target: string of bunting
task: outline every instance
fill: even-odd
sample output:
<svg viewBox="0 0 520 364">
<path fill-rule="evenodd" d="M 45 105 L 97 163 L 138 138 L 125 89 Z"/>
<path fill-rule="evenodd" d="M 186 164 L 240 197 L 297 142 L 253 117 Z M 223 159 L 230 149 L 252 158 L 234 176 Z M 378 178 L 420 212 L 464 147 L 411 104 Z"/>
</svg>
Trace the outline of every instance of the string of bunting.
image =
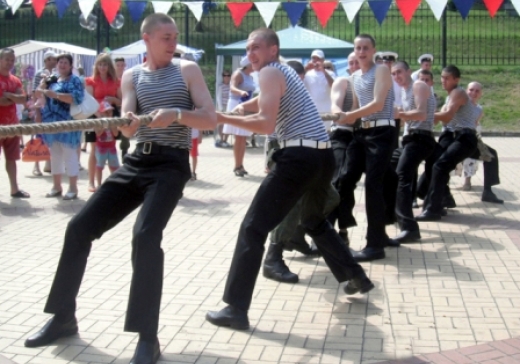
<svg viewBox="0 0 520 364">
<path fill-rule="evenodd" d="M 179 2 L 190 10 L 199 23 L 202 18 L 203 14 L 207 14 L 219 4 L 225 4 L 229 11 L 235 26 L 239 27 L 245 16 L 254 6 L 260 14 L 267 27 L 269 27 L 280 5 L 287 15 L 292 25 L 296 25 L 308 5 L 314 12 L 321 26 L 325 28 L 330 18 L 336 9 L 341 6 L 345 12 L 348 19 L 351 24 L 364 2 L 367 2 L 379 24 L 382 24 L 392 4 L 393 0 L 361 0 L 311 1 L 267 2 L 216 2 L 211 0 Z M 420 4 L 421 0 L 394 0 L 406 24 L 410 23 L 416 10 Z M 105 16 L 109 23 L 113 21 L 121 7 L 123 0 L 100 0 L 100 4 Z M 147 1 L 129 0 L 125 2 L 133 22 L 139 22 L 146 8 Z M 448 0 L 425 0 L 428 4 L 436 19 L 440 20 L 443 12 L 447 5 Z M 466 19 L 473 5 L 476 0 L 452 0 L 463 19 Z M 79 6 L 83 16 L 87 18 L 98 0 L 78 0 Z M 168 13 L 174 2 L 170 1 L 155 1 L 151 0 L 155 12 Z M 504 0 L 483 0 L 486 7 L 491 17 L 494 17 Z M 59 18 L 61 18 L 74 0 L 55 0 Z M 32 5 L 37 17 L 41 17 L 45 6 L 49 0 L 32 0 Z M 24 0 L 4 0 L 14 13 L 22 4 Z M 516 11 L 520 14 L 520 0 L 510 0 Z"/>
</svg>

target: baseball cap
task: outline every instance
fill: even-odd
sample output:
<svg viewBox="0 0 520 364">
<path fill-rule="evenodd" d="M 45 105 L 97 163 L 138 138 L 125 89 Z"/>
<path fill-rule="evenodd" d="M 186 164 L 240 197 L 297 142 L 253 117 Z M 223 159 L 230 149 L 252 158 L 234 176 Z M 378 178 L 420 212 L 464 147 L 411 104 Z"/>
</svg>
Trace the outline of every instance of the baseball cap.
<svg viewBox="0 0 520 364">
<path fill-rule="evenodd" d="M 46 51 L 44 54 L 43 60 L 45 61 L 46 60 L 49 58 L 55 58 L 57 57 L 56 53 L 53 53 L 55 52 L 48 50 L 50 51 Z"/>
<path fill-rule="evenodd" d="M 325 57 L 324 52 L 321 50 L 318 49 L 314 50 L 311 54 L 311 59 L 314 56 L 319 57 L 317 58 L 324 59 Z"/>
</svg>

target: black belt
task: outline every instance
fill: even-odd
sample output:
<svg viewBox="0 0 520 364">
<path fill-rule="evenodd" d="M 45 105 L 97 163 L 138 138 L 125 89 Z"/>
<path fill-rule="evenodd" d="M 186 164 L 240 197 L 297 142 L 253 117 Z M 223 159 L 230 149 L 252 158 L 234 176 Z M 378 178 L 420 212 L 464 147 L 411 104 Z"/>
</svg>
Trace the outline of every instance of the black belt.
<svg viewBox="0 0 520 364">
<path fill-rule="evenodd" d="M 476 135 L 476 131 L 475 129 L 467 128 L 462 128 L 454 131 L 455 133 L 455 135 L 459 135 L 468 134 Z"/>
<path fill-rule="evenodd" d="M 176 148 L 172 147 L 159 145 L 153 142 L 146 142 L 142 143 L 138 143 L 135 149 L 135 153 L 140 154 L 147 155 L 170 154 L 176 154 L 182 151 L 187 149 Z"/>
<path fill-rule="evenodd" d="M 410 135 L 417 134 L 429 136 L 433 137 L 433 132 L 431 131 L 419 129 L 409 129 L 409 133 Z"/>
</svg>

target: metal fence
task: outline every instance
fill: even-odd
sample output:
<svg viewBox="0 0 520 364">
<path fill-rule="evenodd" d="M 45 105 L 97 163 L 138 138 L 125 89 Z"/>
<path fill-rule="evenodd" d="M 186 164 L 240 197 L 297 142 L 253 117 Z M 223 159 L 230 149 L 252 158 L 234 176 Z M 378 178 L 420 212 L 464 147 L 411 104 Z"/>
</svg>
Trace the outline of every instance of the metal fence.
<svg viewBox="0 0 520 364">
<path fill-rule="evenodd" d="M 493 19 L 482 4 L 476 3 L 465 21 L 450 3 L 441 20 L 437 21 L 424 0 L 417 10 L 410 24 L 406 25 L 397 8 L 393 4 L 382 25 L 378 24 L 368 5 L 364 4 L 355 21 L 351 25 L 339 4 L 326 28 L 322 28 L 312 10 L 307 9 L 300 20 L 300 25 L 342 40 L 351 41 L 357 33 L 370 33 L 376 38 L 378 50 L 392 50 L 399 53 L 399 58 L 414 62 L 421 53 L 433 53 L 440 64 L 448 64 L 484 66 L 495 65 L 504 66 L 520 64 L 520 19 L 510 3 L 504 3 Z M 139 39 L 139 23 L 133 23 L 124 4 L 121 11 L 125 19 L 124 26 L 117 31 L 108 25 L 98 5 L 92 11 L 99 17 L 96 30 L 89 31 L 79 26 L 80 11 L 76 1 L 59 20 L 55 6 L 47 5 L 42 16 L 37 20 L 32 9 L 23 7 L 13 16 L 9 10 L 0 10 L 0 47 L 10 46 L 27 40 L 59 41 L 100 50 L 107 46 L 113 49 L 126 45 Z M 239 28 L 234 27 L 229 11 L 223 4 L 203 16 L 199 24 L 184 5 L 175 2 L 169 14 L 176 19 L 181 35 L 179 40 L 182 44 L 204 49 L 206 53 L 201 62 L 210 67 L 215 63 L 215 44 L 226 44 L 245 39 L 250 31 L 264 25 L 262 18 L 254 8 L 247 14 Z M 279 8 L 271 25 L 274 30 L 284 29 L 290 25 L 286 13 Z M 143 17 L 154 11 L 149 2 Z"/>
</svg>

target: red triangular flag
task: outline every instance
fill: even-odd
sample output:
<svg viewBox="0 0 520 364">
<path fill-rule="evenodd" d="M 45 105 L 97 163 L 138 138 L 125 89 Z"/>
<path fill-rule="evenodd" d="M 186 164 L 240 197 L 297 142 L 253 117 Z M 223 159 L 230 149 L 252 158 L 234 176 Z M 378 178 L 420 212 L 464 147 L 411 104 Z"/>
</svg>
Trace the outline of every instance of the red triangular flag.
<svg viewBox="0 0 520 364">
<path fill-rule="evenodd" d="M 101 0 L 101 7 L 108 22 L 108 23 L 112 23 L 114 20 L 120 8 L 121 4 L 121 0 Z"/>
<path fill-rule="evenodd" d="M 39 18 L 40 18 L 43 12 L 45 6 L 47 2 L 47 0 L 33 0 L 32 3 L 33 8 L 38 19 Z"/>
<path fill-rule="evenodd" d="M 396 2 L 397 6 L 407 25 L 409 24 L 415 12 L 419 5 L 421 0 L 396 0 Z"/>
<path fill-rule="evenodd" d="M 334 11 L 337 7 L 338 1 L 326 1 L 324 2 L 309 2 L 314 11 L 322 27 L 325 28 L 328 22 Z"/>
<path fill-rule="evenodd" d="M 493 17 L 495 16 L 497 11 L 500 7 L 502 4 L 504 0 L 483 0 L 486 6 L 491 17 Z"/>
<path fill-rule="evenodd" d="M 236 27 L 239 27 L 244 17 L 251 8 L 252 8 L 253 4 L 252 2 L 239 2 L 241 3 L 233 2 L 228 2 L 226 4 L 230 12 Z"/>
</svg>

